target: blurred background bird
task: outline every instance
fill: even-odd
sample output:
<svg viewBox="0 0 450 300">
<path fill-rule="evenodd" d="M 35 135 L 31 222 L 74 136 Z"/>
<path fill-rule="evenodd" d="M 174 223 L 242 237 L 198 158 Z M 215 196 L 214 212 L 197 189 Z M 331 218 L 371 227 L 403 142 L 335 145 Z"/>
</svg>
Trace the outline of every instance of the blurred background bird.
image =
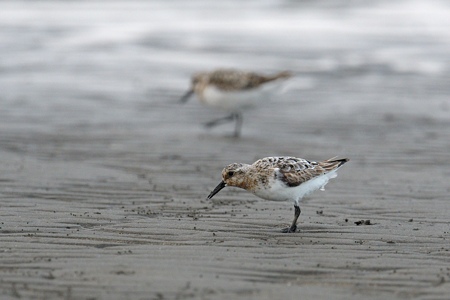
<svg viewBox="0 0 450 300">
<path fill-rule="evenodd" d="M 197 73 L 192 76 L 190 89 L 181 97 L 180 102 L 185 103 L 194 94 L 197 96 L 201 103 L 213 107 L 229 112 L 230 114 L 224 117 L 210 121 L 205 124 L 206 127 L 213 127 L 225 123 L 235 121 L 234 137 L 239 137 L 241 133 L 242 121 L 243 123 L 242 111 L 256 107 L 268 100 L 281 90 L 282 84 L 294 75 L 289 71 L 284 71 L 271 75 L 266 75 L 233 69 L 219 69 L 211 72 L 203 72 Z"/>
</svg>

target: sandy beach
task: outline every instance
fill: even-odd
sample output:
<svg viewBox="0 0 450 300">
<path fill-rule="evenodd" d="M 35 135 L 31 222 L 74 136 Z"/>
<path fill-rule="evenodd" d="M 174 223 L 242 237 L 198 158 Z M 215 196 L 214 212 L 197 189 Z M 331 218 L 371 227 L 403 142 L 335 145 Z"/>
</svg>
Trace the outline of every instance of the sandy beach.
<svg viewBox="0 0 450 300">
<path fill-rule="evenodd" d="M 397 31 L 386 36 L 381 25 L 363 22 L 369 16 L 395 18 L 400 11 L 381 2 L 375 7 L 293 7 L 247 4 L 238 14 L 232 9 L 233 3 L 217 8 L 202 5 L 202 1 L 184 8 L 157 2 L 46 2 L 23 4 L 8 0 L 0 4 L 3 48 L 0 71 L 0 299 L 420 299 L 448 299 L 450 294 L 450 180 L 450 120 L 449 55 L 450 44 L 443 33 L 450 17 L 450 7 L 435 3 L 424 9 L 440 16 L 422 32 L 418 13 L 406 20 L 398 20 Z M 205 198 L 220 181 L 222 167 L 233 162 L 251 163 L 262 157 L 285 155 L 321 160 L 336 156 L 351 158 L 322 192 L 318 191 L 304 200 L 296 234 L 279 233 L 293 218 L 293 203 L 268 202 L 237 188 L 226 188 L 210 201 Z M 224 115 L 193 100 L 182 106 L 177 101 L 189 86 L 190 73 L 221 66 L 242 68 L 266 72 L 289 69 L 296 74 L 285 93 L 244 116 L 243 135 L 238 139 L 232 138 L 233 124 L 206 130 L 201 124 Z M 323 36 L 329 29 L 314 25 L 313 19 L 337 23 L 335 40 Z M 231 24 L 247 24 L 249 29 L 234 34 L 223 27 L 231 16 Z M 298 25 L 283 35 L 299 16 L 312 23 L 308 26 Z M 169 18 L 184 17 L 179 25 L 162 26 Z M 270 19 L 275 25 L 266 30 L 258 21 Z M 203 24 L 197 16 L 212 15 Z M 348 13 L 348 19 L 340 20 L 341 12 Z M 416 12 L 406 1 L 405 8 Z"/>
</svg>

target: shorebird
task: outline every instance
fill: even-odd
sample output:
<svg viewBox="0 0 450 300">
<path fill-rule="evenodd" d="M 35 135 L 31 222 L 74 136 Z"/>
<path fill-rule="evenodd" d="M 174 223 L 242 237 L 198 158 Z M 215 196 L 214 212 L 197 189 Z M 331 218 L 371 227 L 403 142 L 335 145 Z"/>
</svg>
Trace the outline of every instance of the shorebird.
<svg viewBox="0 0 450 300">
<path fill-rule="evenodd" d="M 202 72 L 194 74 L 191 79 L 191 88 L 181 97 L 180 102 L 185 103 L 195 93 L 201 103 L 213 107 L 229 112 L 231 114 L 226 116 L 206 123 L 205 127 L 211 127 L 219 125 L 223 123 L 235 121 L 235 127 L 234 136 L 239 138 L 243 120 L 241 111 L 261 105 L 264 101 L 272 96 L 281 87 L 281 83 L 292 76 L 291 72 L 285 71 L 272 75 L 264 75 L 251 72 L 246 72 L 233 69 L 220 69 L 210 72 Z"/>
<path fill-rule="evenodd" d="M 284 201 L 289 200 L 294 202 L 294 219 L 291 226 L 282 230 L 283 233 L 295 232 L 297 228 L 297 221 L 301 213 L 299 202 L 306 196 L 319 189 L 322 191 L 330 179 L 337 176 L 336 171 L 349 160 L 347 158 L 341 159 L 333 158 L 319 162 L 304 160 L 306 159 L 291 157 L 267 157 L 256 161 L 252 164 L 233 163 L 225 167 L 222 172 L 222 180 L 206 199 L 210 199 L 226 186 L 232 186 L 244 189 L 265 200 Z"/>
</svg>

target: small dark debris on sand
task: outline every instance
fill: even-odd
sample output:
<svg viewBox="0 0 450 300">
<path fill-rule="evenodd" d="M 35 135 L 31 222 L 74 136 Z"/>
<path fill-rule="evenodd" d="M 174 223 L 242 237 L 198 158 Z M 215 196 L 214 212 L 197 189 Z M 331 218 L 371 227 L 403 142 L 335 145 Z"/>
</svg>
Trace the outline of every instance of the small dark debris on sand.
<svg viewBox="0 0 450 300">
<path fill-rule="evenodd" d="M 323 215 L 323 210 L 320 210 L 316 211 L 316 214 L 321 215 Z"/>
<path fill-rule="evenodd" d="M 362 220 L 354 222 L 357 226 L 362 225 L 373 225 L 370 220 Z"/>
</svg>

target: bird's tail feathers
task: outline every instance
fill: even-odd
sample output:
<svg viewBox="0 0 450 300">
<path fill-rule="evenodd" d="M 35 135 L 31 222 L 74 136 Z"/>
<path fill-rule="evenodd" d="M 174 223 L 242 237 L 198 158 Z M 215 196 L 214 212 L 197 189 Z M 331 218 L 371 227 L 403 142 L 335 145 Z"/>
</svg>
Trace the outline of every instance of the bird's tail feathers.
<svg viewBox="0 0 450 300">
<path fill-rule="evenodd" d="M 290 71 L 289 71 L 285 70 L 287 71 L 282 71 L 270 77 L 272 81 L 273 80 L 282 79 L 287 79 L 291 77 L 293 77 L 293 73 Z"/>
<path fill-rule="evenodd" d="M 338 159 L 336 158 L 338 157 L 334 157 L 320 163 L 321 166 L 329 172 L 329 171 L 336 170 L 342 166 L 344 164 L 350 160 L 348 158 Z"/>
</svg>

